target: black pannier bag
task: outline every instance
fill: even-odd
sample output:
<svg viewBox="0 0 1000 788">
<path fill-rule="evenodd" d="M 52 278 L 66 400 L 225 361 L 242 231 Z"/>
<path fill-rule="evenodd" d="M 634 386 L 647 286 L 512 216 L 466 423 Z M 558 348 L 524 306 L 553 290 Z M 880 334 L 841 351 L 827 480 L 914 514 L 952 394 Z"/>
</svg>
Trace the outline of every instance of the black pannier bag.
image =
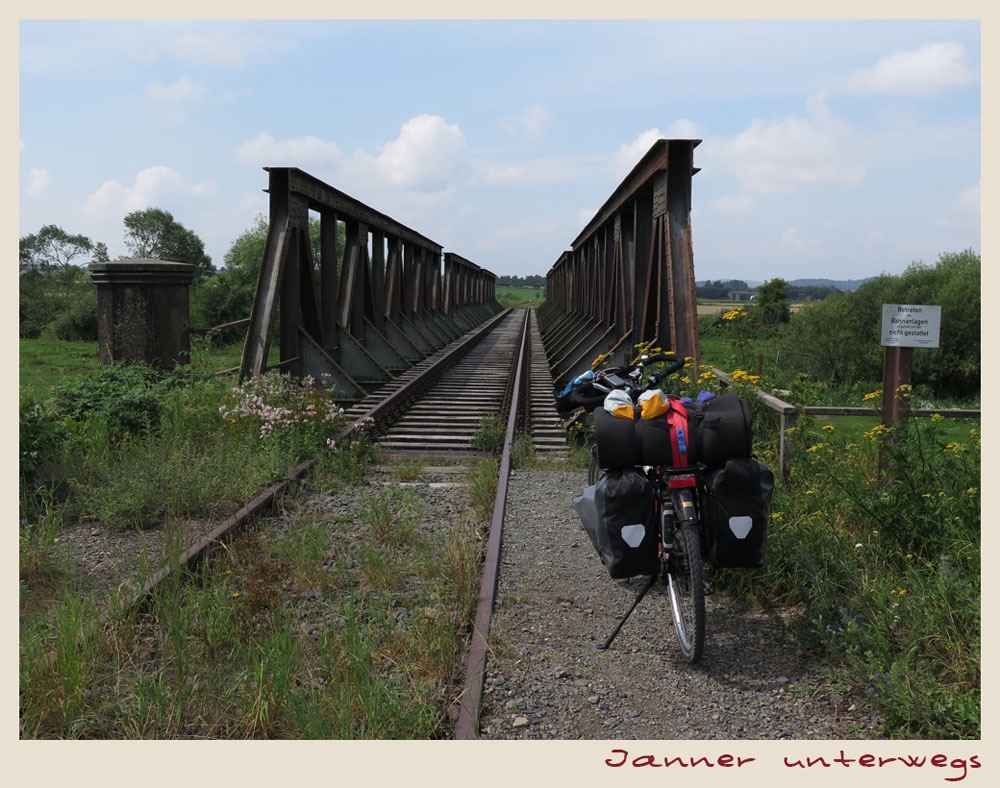
<svg viewBox="0 0 1000 788">
<path fill-rule="evenodd" d="M 633 468 L 613 468 L 608 470 L 596 485 L 585 488 L 582 495 L 572 499 L 585 530 L 613 580 L 659 572 L 658 538 L 653 490 L 647 478 Z"/>
<path fill-rule="evenodd" d="M 636 433 L 636 420 L 614 416 L 602 407 L 598 407 L 593 412 L 598 459 L 601 468 L 624 468 L 643 464 Z"/>
<path fill-rule="evenodd" d="M 706 559 L 716 568 L 755 568 L 763 566 L 774 484 L 774 474 L 763 464 L 749 457 L 729 458 L 722 467 L 711 470 L 706 474 L 703 512 L 705 525 Z"/>
<path fill-rule="evenodd" d="M 689 408 L 689 420 L 692 424 L 692 446 L 694 459 L 710 466 L 720 466 L 730 458 L 747 458 L 751 456 L 753 438 L 751 417 L 746 402 L 735 394 L 729 393 L 706 401 L 700 407 L 695 418 L 690 418 L 694 415 Z"/>
</svg>

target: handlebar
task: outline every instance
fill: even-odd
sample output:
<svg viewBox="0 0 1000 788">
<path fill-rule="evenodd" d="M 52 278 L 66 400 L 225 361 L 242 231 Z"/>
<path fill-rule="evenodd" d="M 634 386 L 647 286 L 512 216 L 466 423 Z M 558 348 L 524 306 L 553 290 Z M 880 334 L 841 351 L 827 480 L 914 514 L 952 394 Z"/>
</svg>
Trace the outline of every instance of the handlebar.
<svg viewBox="0 0 1000 788">
<path fill-rule="evenodd" d="M 662 380 L 682 369 L 685 364 L 684 359 L 672 354 L 661 354 L 641 359 L 637 363 L 615 368 L 608 368 L 596 374 L 593 380 L 573 391 L 562 405 L 556 404 L 561 411 L 568 405 L 570 409 L 581 406 L 590 412 L 602 404 L 607 393 L 613 389 L 627 389 L 632 396 L 636 396 L 644 391 L 658 387 Z M 641 371 L 644 367 L 661 362 L 671 362 L 667 368 L 650 376 L 645 386 L 641 382 Z"/>
</svg>

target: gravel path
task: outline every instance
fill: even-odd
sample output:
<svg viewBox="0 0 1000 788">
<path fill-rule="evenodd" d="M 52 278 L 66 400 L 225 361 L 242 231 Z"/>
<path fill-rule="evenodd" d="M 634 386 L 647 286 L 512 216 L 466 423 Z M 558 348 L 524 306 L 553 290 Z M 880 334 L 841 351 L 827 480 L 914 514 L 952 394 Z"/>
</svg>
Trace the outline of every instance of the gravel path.
<svg viewBox="0 0 1000 788">
<path fill-rule="evenodd" d="M 506 514 L 499 584 L 491 635 L 481 728 L 482 739 L 755 739 L 768 740 L 876 738 L 877 719 L 859 703 L 824 690 L 815 670 L 797 650 L 781 619 L 781 611 L 766 613 L 750 609 L 744 602 L 717 594 L 708 597 L 708 632 L 704 659 L 695 667 L 685 665 L 676 648 L 665 590 L 658 584 L 642 601 L 608 650 L 597 650 L 631 604 L 646 578 L 612 581 L 582 529 L 570 499 L 587 483 L 583 472 L 524 470 L 513 473 Z"/>
</svg>

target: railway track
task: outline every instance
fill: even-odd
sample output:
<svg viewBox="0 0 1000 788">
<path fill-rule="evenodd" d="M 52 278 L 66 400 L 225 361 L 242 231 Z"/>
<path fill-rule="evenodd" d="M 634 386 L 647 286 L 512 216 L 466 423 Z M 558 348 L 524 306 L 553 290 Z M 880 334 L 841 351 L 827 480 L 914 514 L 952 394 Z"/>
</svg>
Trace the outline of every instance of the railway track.
<svg viewBox="0 0 1000 788">
<path fill-rule="evenodd" d="M 518 433 L 530 435 L 538 453 L 550 454 L 565 451 L 565 437 L 557 433 L 552 406 L 552 384 L 533 311 L 509 310 L 442 349 L 349 410 L 351 424 L 339 437 L 344 438 L 375 420 L 379 459 L 399 457 L 465 461 L 487 453 L 476 449 L 474 437 L 484 417 L 493 417 L 504 431 L 496 498 L 491 519 L 462 702 L 455 733 L 456 739 L 477 737 L 488 639 L 499 570 L 499 561 L 508 478 L 511 466 L 510 449 Z M 315 461 L 302 463 L 285 478 L 255 496 L 250 502 L 186 549 L 172 565 L 163 567 L 137 589 L 131 602 L 124 601 L 125 607 L 143 607 L 157 587 L 179 568 L 194 568 L 250 522 L 266 511 L 311 470 Z M 103 627 L 108 617 L 102 614 L 96 624 Z"/>
</svg>

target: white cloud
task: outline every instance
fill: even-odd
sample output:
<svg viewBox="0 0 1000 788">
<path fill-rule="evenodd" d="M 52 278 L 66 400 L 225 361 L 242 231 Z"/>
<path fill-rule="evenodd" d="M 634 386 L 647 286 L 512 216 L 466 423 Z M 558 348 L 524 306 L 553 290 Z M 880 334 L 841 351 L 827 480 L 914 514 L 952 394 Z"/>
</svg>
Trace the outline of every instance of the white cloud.
<svg viewBox="0 0 1000 788">
<path fill-rule="evenodd" d="M 547 129 L 552 119 L 551 113 L 542 104 L 534 104 L 518 114 L 513 114 L 502 117 L 495 124 L 510 134 L 521 135 L 528 138 L 537 138 L 542 136 Z"/>
<path fill-rule="evenodd" d="M 95 192 L 87 197 L 85 209 L 88 213 L 98 216 L 112 216 L 137 210 L 141 210 L 178 197 L 189 197 L 202 198 L 213 194 L 216 190 L 215 185 L 209 182 L 198 184 L 190 184 L 185 181 L 182 175 L 175 170 L 164 166 L 155 166 L 139 171 L 132 186 L 124 186 L 116 180 L 107 181 Z"/>
<path fill-rule="evenodd" d="M 205 85 L 192 79 L 187 75 L 170 84 L 154 83 L 147 88 L 147 94 L 153 101 L 169 104 L 187 103 L 197 101 L 204 97 L 207 91 Z"/>
<path fill-rule="evenodd" d="M 544 133 L 548 126 L 552 116 L 546 108 L 540 105 L 536 104 L 528 108 L 522 117 L 521 124 L 522 129 L 525 135 L 529 137 L 536 137 L 540 136 Z"/>
<path fill-rule="evenodd" d="M 714 200 L 711 205 L 718 211 L 725 213 L 741 213 L 749 211 L 753 209 L 755 205 L 753 198 L 746 194 L 742 194 L 735 197 L 724 195 Z"/>
<path fill-rule="evenodd" d="M 699 125 L 695 122 L 685 118 L 676 120 L 667 127 L 666 139 L 699 139 L 701 136 Z"/>
<path fill-rule="evenodd" d="M 871 68 L 857 70 L 846 80 L 845 87 L 849 92 L 869 94 L 929 95 L 945 90 L 965 86 L 976 81 L 976 72 L 969 67 L 963 46 L 955 42 L 939 42 L 924 45 L 914 50 L 897 50 L 882 58 Z"/>
<path fill-rule="evenodd" d="M 493 186 L 503 186 L 538 185 L 569 182 L 579 179 L 593 170 L 593 163 L 579 158 L 567 157 L 554 157 L 518 162 L 488 164 L 485 168 L 483 176 L 486 183 Z"/>
<path fill-rule="evenodd" d="M 278 141 L 270 135 L 262 132 L 253 139 L 239 147 L 236 152 L 236 159 L 242 163 L 258 166 L 293 166 L 305 169 L 332 165 L 341 160 L 342 154 L 340 149 L 335 143 L 322 140 L 313 136 L 307 136 Z"/>
<path fill-rule="evenodd" d="M 953 204 L 953 210 L 958 213 L 967 214 L 972 214 L 979 218 L 981 211 L 981 188 L 979 182 L 961 191 Z"/>
<path fill-rule="evenodd" d="M 799 227 L 790 227 L 781 234 L 779 244 L 783 247 L 795 250 L 804 250 L 816 246 L 816 239 L 804 235 Z"/>
<path fill-rule="evenodd" d="M 27 194 L 32 197 L 37 197 L 43 194 L 52 183 L 52 178 L 50 172 L 45 169 L 30 169 L 28 176 Z"/>
<path fill-rule="evenodd" d="M 860 184 L 866 172 L 856 160 L 857 148 L 853 133 L 846 122 L 831 115 L 822 96 L 815 96 L 808 101 L 809 117 L 792 114 L 772 121 L 754 119 L 749 128 L 728 142 L 721 142 L 716 152 L 720 159 L 731 166 L 743 192 L 769 194 L 788 193 L 814 186 L 827 184 L 850 186 Z"/>
<path fill-rule="evenodd" d="M 286 51 L 293 48 L 289 43 L 264 36 L 242 34 L 234 30 L 217 30 L 206 32 L 186 32 L 180 35 L 167 38 L 156 47 L 157 52 L 182 62 L 203 66 L 218 66 L 234 69 L 242 68 L 265 53 L 272 51 Z"/>
<path fill-rule="evenodd" d="M 616 174 L 621 178 L 625 177 L 658 139 L 667 138 L 657 127 L 641 133 L 631 142 L 622 145 L 615 154 L 613 160 L 613 166 Z"/>
<path fill-rule="evenodd" d="M 468 170 L 466 140 L 458 125 L 446 123 L 440 116 L 426 114 L 413 117 L 401 127 L 399 136 L 382 147 L 378 156 L 373 158 L 364 153 L 355 158 L 363 164 L 368 161 L 382 177 L 395 187 L 422 192 L 435 192 L 446 191 L 464 178 Z"/>
</svg>

